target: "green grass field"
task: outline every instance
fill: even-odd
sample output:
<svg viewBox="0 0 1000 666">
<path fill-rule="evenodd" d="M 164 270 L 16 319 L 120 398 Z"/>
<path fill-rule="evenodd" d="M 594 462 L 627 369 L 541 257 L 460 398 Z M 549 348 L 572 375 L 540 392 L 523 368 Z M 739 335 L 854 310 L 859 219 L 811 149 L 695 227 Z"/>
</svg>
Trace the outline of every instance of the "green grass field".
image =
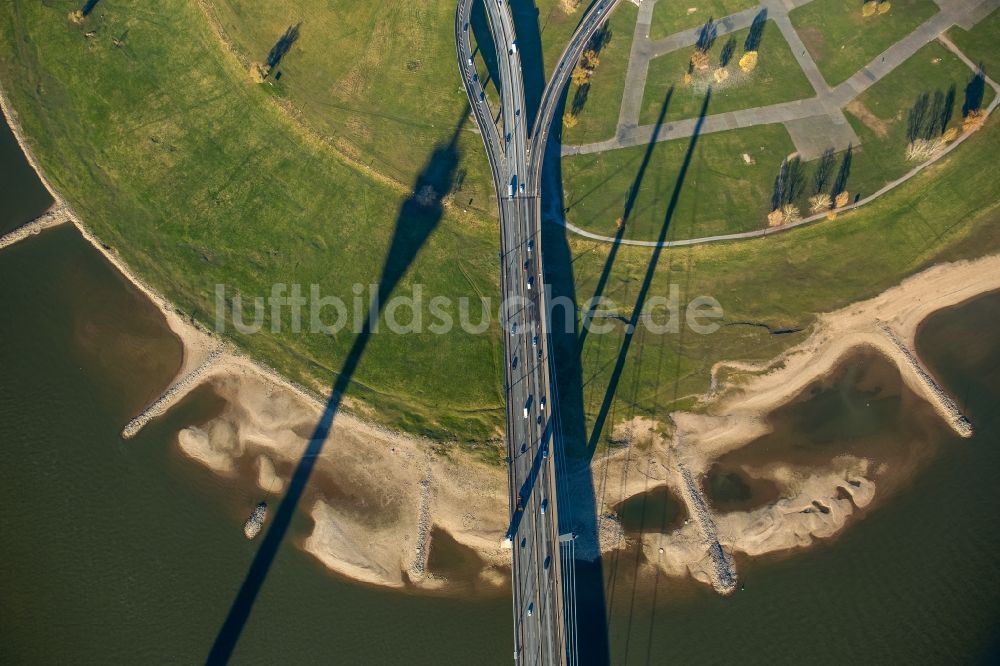
<svg viewBox="0 0 1000 666">
<path fill-rule="evenodd" d="M 760 322 L 777 327 L 810 327 L 817 312 L 829 311 L 878 293 L 907 276 L 939 261 L 981 256 L 1000 250 L 1000 210 L 993 173 L 982 167 L 1000 147 L 1000 126 L 994 119 L 982 131 L 981 135 L 944 159 L 943 164 L 925 172 L 892 193 L 857 212 L 780 235 L 744 242 L 664 249 L 648 294 L 666 296 L 672 283 L 679 288 L 681 306 L 697 295 L 715 296 L 725 311 L 723 322 Z M 749 325 L 731 325 L 705 336 L 689 331 L 661 336 L 640 331 L 633 340 L 611 409 L 610 424 L 642 414 L 663 420 L 672 408 L 691 406 L 691 397 L 708 388 L 710 367 L 720 359 L 768 359 L 800 340 L 805 333 L 777 336 Z M 593 422 L 607 386 L 623 337 L 623 324 L 617 324 L 614 333 L 589 336 L 583 352 L 584 407 L 588 424 Z M 650 249 L 622 246 L 613 261 L 603 293 L 628 314 L 633 307 L 651 258 Z M 609 245 L 575 238 L 571 243 L 578 300 L 583 302 L 592 297 L 608 261 Z"/>
<path fill-rule="evenodd" d="M 758 228 L 766 215 L 775 168 L 795 148 L 782 125 L 765 125 L 752 128 L 709 134 L 699 137 L 668 233 L 669 240 L 738 232 Z M 563 159 L 565 205 L 570 208 L 566 216 L 572 223 L 593 232 L 611 236 L 616 235 L 616 220 L 621 217 L 647 148 L 637 146 L 595 154 L 570 156 Z M 665 212 L 675 186 L 677 176 L 689 144 L 688 138 L 656 143 L 644 174 L 624 234 L 625 239 L 655 240 L 663 227 Z M 742 158 L 743 153 L 750 154 L 755 163 L 749 166 Z"/>
<path fill-rule="evenodd" d="M 757 5 L 756 0 L 701 0 L 697 2 L 673 2 L 662 0 L 654 7 L 649 33 L 651 39 L 656 40 L 684 30 L 701 26 L 711 18 L 717 21 L 722 18 Z M 697 10 L 693 12 L 688 12 L 692 8 Z"/>
<path fill-rule="evenodd" d="M 833 86 L 845 81 L 890 46 L 907 35 L 939 10 L 932 0 L 893 0 L 888 14 L 863 17 L 861 12 L 862 2 L 846 3 L 841 0 L 814 0 L 790 12 L 789 16 L 797 32 L 815 61 L 827 83 Z"/>
<path fill-rule="evenodd" d="M 683 79 L 694 47 L 682 49 L 651 60 L 639 121 L 644 124 L 654 123 L 658 117 L 665 93 L 673 85 L 674 91 L 666 116 L 667 121 L 695 117 L 699 112 L 705 88 L 713 70 L 718 66 L 720 52 L 730 38 L 735 40 L 736 48 L 729 66 L 730 78 L 721 83 L 712 82 L 713 93 L 710 113 L 720 113 L 812 97 L 815 93 L 774 22 L 770 20 L 766 22 L 760 47 L 758 66 L 748 75 L 742 74 L 738 65 L 739 58 L 743 55 L 743 45 L 749 29 L 745 29 L 726 35 L 720 35 L 709 52 L 712 59 L 711 69 L 703 75 L 695 75 L 695 85 L 685 85 Z"/>
<path fill-rule="evenodd" d="M 468 101 L 460 80 L 454 45 L 454 2 L 397 3 L 390 12 L 381 5 L 350 0 L 286 0 L 264 3 L 253 0 L 209 0 L 210 6 L 236 53 L 245 61 L 264 61 L 270 48 L 290 25 L 300 25 L 300 36 L 276 69 L 282 77 L 272 76 L 264 87 L 278 98 L 293 105 L 296 117 L 333 143 L 339 150 L 406 186 L 411 186 L 420 168 L 436 145 L 446 142 L 456 125 L 466 116 Z M 467 132 L 462 134 L 465 203 L 485 213 L 495 210 L 488 167 L 478 135 Z"/>
<path fill-rule="evenodd" d="M 585 105 L 577 115 L 577 126 L 563 128 L 563 143 L 574 144 L 598 141 L 614 136 L 621 104 L 638 8 L 629 3 L 624 3 L 616 9 L 610 20 L 611 39 L 601 51 L 599 64 L 592 75 Z M 571 82 L 566 99 L 567 110 L 571 109 L 579 87 Z"/>
<path fill-rule="evenodd" d="M 923 92 L 945 91 L 953 84 L 956 89 L 949 127 L 960 128 L 962 123 L 963 90 L 973 73 L 960 59 L 937 42 L 930 42 L 883 79 L 869 89 L 847 107 L 846 112 L 862 143 L 854 158 L 849 189 L 867 195 L 916 166 L 917 162 L 906 159 L 906 137 L 907 115 L 917 96 Z M 984 94 L 983 107 L 987 106 L 994 96 L 993 90 L 987 86 Z"/>
<path fill-rule="evenodd" d="M 194 3 L 169 3 L 154 7 L 138 1 L 106 0 L 84 26 L 73 26 L 66 18 L 74 3 L 15 3 L 0 8 L 0 72 L 48 176 L 92 228 L 135 269 L 187 313 L 210 325 L 214 320 L 214 284 L 222 283 L 248 297 L 269 295 L 272 282 L 318 284 L 324 294 L 352 297 L 351 284 L 377 282 L 405 197 L 340 162 L 326 145 L 312 141 L 268 99 L 270 89 L 251 83 L 242 68 L 226 55 Z M 473 336 L 459 332 L 447 336 L 375 334 L 349 392 L 372 404 L 383 421 L 439 437 L 484 438 L 502 421 L 499 370 L 501 352 L 496 335 Z M 497 293 L 495 228 L 485 220 L 456 211 L 447 213 L 417 254 L 398 290 L 402 293 L 423 282 L 426 295 L 472 296 Z M 286 332 L 234 337 L 250 353 L 309 386 L 329 387 L 353 340 L 353 335 L 294 334 Z M 434 216 L 432 210 L 412 210 L 399 221 L 405 235 Z M 120 49 L 111 39 L 127 33 Z"/>
<path fill-rule="evenodd" d="M 1000 74 L 1000 10 L 996 10 L 967 32 L 956 25 L 947 33 L 953 42 L 973 61 L 982 65 L 986 74 L 995 80 Z"/>
<path fill-rule="evenodd" d="M 214 288 L 219 282 L 248 298 L 267 295 L 273 283 L 318 284 L 324 294 L 350 296 L 352 284 L 378 281 L 389 249 L 408 260 L 396 292 L 406 294 L 422 283 L 425 298 L 436 296 L 498 297 L 494 211 L 464 210 L 457 194 L 439 221 L 435 208 L 415 205 L 404 188 L 382 184 L 314 135 L 320 120 L 303 110 L 299 119 L 271 99 L 277 94 L 294 107 L 312 90 L 297 90 L 295 60 L 320 47 L 302 14 L 302 37 L 289 55 L 279 86 L 253 85 L 243 64 L 226 52 L 195 3 L 145 3 L 138 0 L 105 0 L 83 27 L 66 20 L 76 2 L 18 0 L 0 7 L 0 74 L 47 175 L 104 242 L 182 311 L 209 325 L 214 321 Z M 764 240 L 663 251 L 649 293 L 665 295 L 671 282 L 679 285 L 681 302 L 702 293 L 721 301 L 728 322 L 762 322 L 777 326 L 808 326 L 818 313 L 876 293 L 942 258 L 977 256 L 1000 248 L 1000 226 L 994 173 L 984 168 L 1000 148 L 1000 131 L 991 120 L 978 136 L 909 183 L 858 213 Z M 384 330 L 372 336 L 347 394 L 381 422 L 428 436 L 473 443 L 493 437 L 502 423 L 501 333 L 495 325 L 485 334 L 395 335 Z M 752 326 L 731 325 L 711 335 L 641 333 L 635 338 L 611 402 L 610 424 L 638 413 L 659 417 L 708 387 L 710 366 L 720 358 L 767 359 L 805 335 L 771 336 Z M 782 128 L 763 128 L 701 137 L 670 232 L 679 236 L 734 225 L 729 215 L 766 188 L 790 143 Z M 264 332 L 233 337 L 245 350 L 296 380 L 318 388 L 330 386 L 355 338 L 348 330 L 334 336 Z M 616 151 L 600 167 L 566 161 L 571 219 L 590 214 L 596 229 L 613 236 L 616 212 L 633 180 L 642 151 Z M 412 176 L 426 172 L 432 148 L 452 135 L 459 111 L 429 109 L 433 133 L 386 133 L 379 114 L 348 116 L 372 134 L 379 156 L 395 148 L 415 161 L 401 164 Z M 580 396 L 561 394 L 564 409 L 592 420 L 604 398 L 623 334 L 617 323 L 610 334 L 590 336 L 582 351 Z M 655 234 L 672 191 L 672 174 L 687 142 L 656 147 L 630 225 Z M 579 303 L 591 297 L 604 272 L 612 247 L 574 237 L 566 240 L 572 264 L 548 268 L 572 277 Z M 640 288 L 652 251 L 623 246 L 607 270 L 606 295 L 628 310 Z M 440 153 L 421 183 L 455 182 L 450 171 L 482 157 L 480 138 L 460 130 L 457 165 Z M 401 98 L 423 93 L 378 82 L 392 97 L 371 103 L 384 111 L 419 108 L 421 101 Z M 616 205 L 591 210 L 587 191 L 572 179 L 572 171 L 618 197 Z M 351 65 L 364 62 L 364 51 L 325 49 Z M 453 52 L 451 28 L 426 53 Z M 367 47 L 378 26 L 360 24 L 358 42 Z M 425 63 L 413 70 L 381 70 L 402 78 L 438 66 Z M 543 49 L 556 33 L 541 11 Z M 456 75 L 445 98 L 464 104 Z M 397 2 L 397 21 L 423 10 Z M 747 170 L 739 158 L 749 151 L 760 170 Z M 604 185 L 596 175 L 600 168 L 613 182 Z M 431 144 L 410 151 L 407 141 Z"/>
</svg>

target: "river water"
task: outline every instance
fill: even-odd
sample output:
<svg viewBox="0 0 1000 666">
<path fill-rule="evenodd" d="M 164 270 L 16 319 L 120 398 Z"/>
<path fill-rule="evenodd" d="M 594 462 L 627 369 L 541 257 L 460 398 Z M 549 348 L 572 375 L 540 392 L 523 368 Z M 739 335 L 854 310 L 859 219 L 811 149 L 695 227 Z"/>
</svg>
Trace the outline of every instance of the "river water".
<svg viewBox="0 0 1000 666">
<path fill-rule="evenodd" d="M 1 112 L 0 114 L 0 236 L 33 219 L 52 203 L 52 199 L 36 175 L 34 171 L 21 154 L 20 149 Z"/>
<path fill-rule="evenodd" d="M 174 443 L 179 428 L 209 419 L 222 407 L 210 389 L 199 390 L 129 443 L 119 439 L 120 428 L 168 382 L 180 363 L 180 346 L 159 315 L 70 227 L 52 230 L 0 253 L 0 445 L 4 459 L 0 471 L 0 660 L 7 662 L 203 662 L 255 550 L 241 535 L 242 510 L 256 499 L 180 456 Z M 906 398 L 893 371 L 862 355 L 851 360 L 844 372 L 780 414 L 780 432 L 766 446 L 807 439 L 815 456 L 844 447 L 869 447 L 899 461 L 906 442 L 921 442 L 921 464 L 912 479 L 838 537 L 811 550 L 739 565 L 746 589 L 725 600 L 700 587 L 671 580 L 649 581 L 629 575 L 631 556 L 606 561 L 612 662 L 623 663 L 924 662 L 986 661 L 1000 650 L 1000 531 L 997 527 L 1000 493 L 995 470 L 1000 469 L 1000 343 L 989 332 L 1000 319 L 1000 296 L 993 295 L 932 317 L 919 333 L 919 350 L 937 375 L 960 397 L 978 430 L 973 440 L 963 441 L 909 413 L 922 411 Z M 447 664 L 508 664 L 511 659 L 510 601 L 504 596 L 439 597 L 388 591 L 348 582 L 329 574 L 290 540 L 279 552 L 234 655 L 235 663 L 305 662 Z M 49 204 L 31 182 L 11 195 L 6 178 L 0 206 L 0 230 L 30 220 Z M 734 507 L 770 491 L 738 477 L 736 459 L 719 468 L 711 492 Z M 24 174 L 23 159 L 0 126 L 0 163 L 3 174 Z M 460 546 L 441 539 L 440 566 L 458 572 L 475 566 Z M 649 520 L 668 526 L 684 517 L 663 493 Z M 621 508 L 631 529 L 642 529 L 646 509 L 634 502 Z M 308 530 L 308 518 L 300 515 L 296 533 Z M 861 409 L 875 399 L 876 411 Z"/>
</svg>

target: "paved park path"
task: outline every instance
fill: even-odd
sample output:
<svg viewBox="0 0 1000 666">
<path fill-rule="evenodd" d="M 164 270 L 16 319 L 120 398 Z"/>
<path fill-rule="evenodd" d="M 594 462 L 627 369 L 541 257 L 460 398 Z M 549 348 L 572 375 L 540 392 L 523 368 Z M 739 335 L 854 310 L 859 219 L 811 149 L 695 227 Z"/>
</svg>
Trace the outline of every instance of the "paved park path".
<svg viewBox="0 0 1000 666">
<path fill-rule="evenodd" d="M 1000 0 L 935 0 L 941 10 L 844 82 L 834 87 L 827 85 L 787 18 L 787 11 L 812 0 L 765 0 L 762 5 L 727 17 L 717 22 L 719 35 L 747 27 L 763 7 L 782 31 L 818 94 L 814 98 L 707 116 L 700 130 L 701 134 L 776 122 L 784 123 L 799 149 L 796 134 L 805 127 L 814 132 L 819 117 L 834 125 L 843 117 L 842 108 L 905 61 L 926 44 L 936 39 L 958 57 L 974 72 L 979 68 L 943 34 L 954 25 L 968 30 L 1000 6 Z M 616 137 L 607 141 L 577 146 L 562 146 L 562 155 L 585 154 L 691 136 L 698 119 L 689 119 L 666 124 L 654 135 L 654 125 L 637 126 L 649 60 L 670 51 L 694 45 L 700 28 L 684 31 L 655 42 L 648 39 L 648 32 L 656 0 L 641 0 Z M 663 242 L 615 238 L 591 232 L 571 224 L 560 214 L 550 214 L 546 218 L 574 233 L 591 240 L 641 247 L 675 247 L 764 237 L 816 222 L 828 217 L 827 213 L 812 215 L 792 224 L 737 233 Z M 965 132 L 931 159 L 920 164 L 867 197 L 837 210 L 845 212 L 866 204 L 905 182 L 952 151 L 973 133 Z M 1000 103 L 1000 85 L 988 76 L 984 79 L 997 93 L 985 112 L 989 115 Z M 815 145 L 804 151 L 813 153 Z"/>
<path fill-rule="evenodd" d="M 812 0 L 765 0 L 761 5 L 717 20 L 718 35 L 723 35 L 749 26 L 758 12 L 766 8 L 768 18 L 774 20 L 817 94 L 811 98 L 706 116 L 700 130 L 702 134 L 774 123 L 784 123 L 802 157 L 807 160 L 817 158 L 827 147 L 842 151 L 850 143 L 860 143 L 842 111 L 843 107 L 953 25 L 969 28 L 999 6 L 1000 0 L 937 0 L 941 10 L 873 60 L 846 81 L 832 88 L 826 83 L 788 18 L 789 11 Z M 562 147 L 562 155 L 588 154 L 646 144 L 653 138 L 654 125 L 638 125 L 650 59 L 696 43 L 700 27 L 680 32 L 660 40 L 651 41 L 647 35 L 657 0 L 642 0 L 635 30 L 616 136 L 601 142 Z M 656 135 L 656 142 L 691 137 L 698 119 L 692 118 L 665 124 Z"/>
</svg>

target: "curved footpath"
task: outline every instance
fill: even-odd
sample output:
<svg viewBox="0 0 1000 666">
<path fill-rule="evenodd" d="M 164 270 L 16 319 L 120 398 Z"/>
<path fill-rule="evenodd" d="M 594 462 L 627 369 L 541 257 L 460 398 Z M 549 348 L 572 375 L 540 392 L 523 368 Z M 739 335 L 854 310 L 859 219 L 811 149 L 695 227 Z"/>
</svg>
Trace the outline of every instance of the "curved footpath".
<svg viewBox="0 0 1000 666">
<path fill-rule="evenodd" d="M 839 109 L 893 70 L 921 47 L 935 39 L 952 52 L 973 71 L 979 71 L 978 67 L 944 35 L 948 28 L 999 4 L 1000 0 L 983 0 L 937 13 L 842 84 L 832 88 L 816 76 L 814 64 L 803 48 L 794 49 L 797 60 L 817 90 L 815 98 L 712 115 L 705 118 L 699 133 L 710 133 L 765 124 L 780 123 L 829 113 L 829 108 Z M 644 144 L 654 139 L 654 125 L 636 126 L 649 62 L 652 58 L 694 43 L 699 29 L 688 30 L 655 42 L 648 40 L 648 26 L 655 2 L 641 4 L 628 70 L 616 136 L 609 140 L 589 144 L 562 146 L 561 156 L 589 154 Z M 585 230 L 569 222 L 559 213 L 549 213 L 547 219 L 580 236 L 596 241 L 643 247 L 673 247 L 758 238 L 817 222 L 835 213 L 847 212 L 869 203 L 912 178 L 929 165 L 934 164 L 973 134 L 975 130 L 962 134 L 932 157 L 863 199 L 835 210 L 808 216 L 796 222 L 772 228 L 767 227 L 745 232 L 659 242 L 633 239 L 619 239 Z M 656 131 L 655 142 L 690 137 L 694 131 L 696 118 L 674 122 Z M 787 40 L 798 37 L 787 18 L 787 10 L 773 2 L 763 3 Z M 760 8 L 755 8 L 718 20 L 721 34 L 746 26 Z M 1000 85 L 986 75 L 985 80 L 995 91 L 994 98 L 983 114 L 988 118 L 1000 102 Z M 793 5 L 807 4 L 801 0 L 794 0 Z"/>
<path fill-rule="evenodd" d="M 619 239 L 591 232 L 572 224 L 560 215 L 549 214 L 546 219 L 580 236 L 593 240 L 615 244 L 645 247 L 676 247 L 697 245 L 710 243 L 742 240 L 769 236 L 814 223 L 864 206 L 906 182 L 947 155 L 978 130 L 962 134 L 946 146 L 934 157 L 918 165 L 902 176 L 888 183 L 872 194 L 848 205 L 831 211 L 812 215 L 795 222 L 775 227 L 767 227 L 751 231 L 687 239 L 671 240 L 662 242 L 633 239 Z M 986 120 L 1000 103 L 1000 86 L 987 76 L 986 81 L 996 90 L 997 94 L 985 112 Z"/>
</svg>

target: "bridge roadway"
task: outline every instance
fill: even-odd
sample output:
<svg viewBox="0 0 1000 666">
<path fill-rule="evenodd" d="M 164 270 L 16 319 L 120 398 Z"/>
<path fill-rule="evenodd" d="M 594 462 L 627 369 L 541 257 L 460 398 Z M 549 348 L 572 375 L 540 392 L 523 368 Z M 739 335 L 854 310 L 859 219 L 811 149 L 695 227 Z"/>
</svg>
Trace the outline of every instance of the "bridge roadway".
<svg viewBox="0 0 1000 666">
<path fill-rule="evenodd" d="M 575 597 L 571 582 L 564 590 L 563 566 L 572 572 L 573 561 L 562 562 L 554 459 L 562 452 L 555 439 L 557 428 L 555 388 L 550 361 L 550 343 L 542 268 L 540 225 L 540 183 L 545 146 L 553 115 L 573 69 L 587 43 L 619 0 L 601 0 L 589 9 L 557 65 L 557 72 L 545 90 L 530 141 L 528 137 L 523 80 L 512 15 L 507 0 L 483 0 L 496 50 L 500 104 L 498 126 L 475 67 L 470 21 L 473 0 L 459 0 L 455 28 L 459 66 L 475 117 L 483 137 L 497 193 L 500 223 L 501 286 L 504 298 L 502 327 L 505 351 L 506 430 L 510 508 L 509 538 L 512 551 L 512 594 L 514 625 L 514 655 L 516 664 L 576 664 L 576 626 L 567 626 L 566 618 L 575 618 Z"/>
</svg>

